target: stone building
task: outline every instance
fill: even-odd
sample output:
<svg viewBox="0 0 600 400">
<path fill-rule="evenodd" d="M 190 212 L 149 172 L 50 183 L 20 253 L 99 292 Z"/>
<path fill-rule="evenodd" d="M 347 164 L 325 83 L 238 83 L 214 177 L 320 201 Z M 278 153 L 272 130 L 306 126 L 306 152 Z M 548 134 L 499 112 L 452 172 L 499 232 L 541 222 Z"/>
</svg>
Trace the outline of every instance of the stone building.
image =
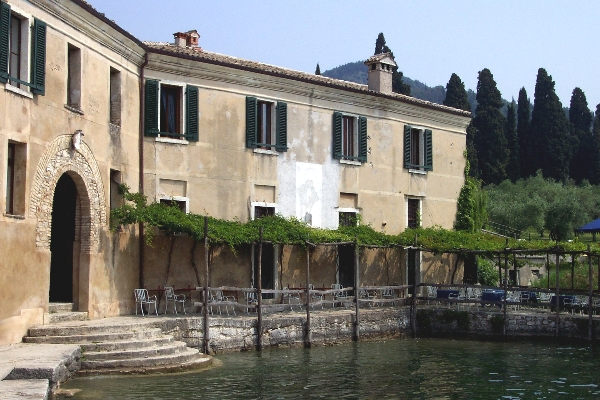
<svg viewBox="0 0 600 400">
<path fill-rule="evenodd" d="M 72 302 L 76 310 L 88 312 L 90 318 L 129 313 L 133 308 L 132 289 L 140 285 L 140 265 L 144 263 L 144 286 L 155 287 L 162 283 L 166 240 L 159 237 L 155 246 L 144 250 L 134 226 L 113 234 L 109 230 L 110 207 L 119 204 L 118 183 L 125 183 L 154 201 L 175 202 L 186 211 L 242 221 L 276 213 L 301 220 L 314 227 L 335 228 L 342 224 L 365 223 L 387 233 L 396 233 L 414 225 L 452 227 L 456 211 L 456 200 L 463 182 L 465 131 L 471 114 L 391 92 L 391 75 L 395 62 L 389 53 L 368 58 L 369 85 L 361 85 L 208 52 L 199 47 L 198 31 L 176 32 L 174 44 L 141 42 L 81 0 L 2 0 L 0 20 L 0 227 L 0 288 L 3 306 L 0 310 L 0 343 L 18 342 L 28 326 L 43 322 L 50 302 Z M 287 285 L 286 279 L 299 279 L 291 261 L 302 257 L 284 246 L 271 248 L 274 269 L 273 286 Z M 226 277 L 243 286 L 253 279 L 245 268 L 236 268 L 239 261 L 224 250 L 216 282 Z M 324 252 L 323 265 L 340 264 L 339 255 Z M 193 285 L 190 268 L 176 284 Z M 290 272 L 284 276 L 281 260 L 288 260 Z"/>
</svg>

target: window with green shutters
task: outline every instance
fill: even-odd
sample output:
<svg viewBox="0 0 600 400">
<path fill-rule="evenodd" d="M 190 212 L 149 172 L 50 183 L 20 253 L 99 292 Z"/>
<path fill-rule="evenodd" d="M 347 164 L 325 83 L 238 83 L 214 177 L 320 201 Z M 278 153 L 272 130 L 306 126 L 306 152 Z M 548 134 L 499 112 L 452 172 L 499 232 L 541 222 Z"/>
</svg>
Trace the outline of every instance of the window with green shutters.
<svg viewBox="0 0 600 400">
<path fill-rule="evenodd" d="M 287 151 L 287 104 L 281 101 L 277 102 L 259 99 L 255 97 L 249 96 L 246 99 L 246 148 L 258 149 L 273 150 L 281 152 Z"/>
<path fill-rule="evenodd" d="M 32 27 L 29 19 L 12 10 L 10 5 L 0 1 L 0 82 L 6 83 L 24 90 L 30 90 L 32 94 L 45 95 L 46 33 L 46 24 L 42 21 L 34 18 Z"/>
<path fill-rule="evenodd" d="M 198 88 L 190 85 L 185 86 L 179 85 L 164 84 L 157 80 L 147 79 L 145 82 L 144 135 L 151 137 L 163 137 L 175 139 L 184 139 L 188 141 L 198 141 L 199 135 Z"/>
<path fill-rule="evenodd" d="M 404 128 L 404 168 L 415 170 L 427 171 L 431 171 L 433 168 L 432 130 L 405 125 Z"/>
<path fill-rule="evenodd" d="M 332 147 L 334 159 L 357 161 L 363 163 L 367 161 L 368 145 L 367 141 L 368 137 L 367 128 L 367 118 L 363 116 L 346 115 L 337 111 L 333 113 L 333 143 Z"/>
</svg>

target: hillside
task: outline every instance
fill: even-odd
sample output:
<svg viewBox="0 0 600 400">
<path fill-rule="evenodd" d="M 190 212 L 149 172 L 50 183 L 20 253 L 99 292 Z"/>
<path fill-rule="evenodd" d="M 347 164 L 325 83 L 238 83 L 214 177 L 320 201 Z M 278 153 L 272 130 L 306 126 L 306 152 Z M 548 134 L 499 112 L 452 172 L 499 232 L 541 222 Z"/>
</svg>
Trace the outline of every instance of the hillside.
<svg viewBox="0 0 600 400">
<path fill-rule="evenodd" d="M 322 75 L 329 77 L 363 84 L 367 84 L 367 68 L 362 61 L 358 61 L 345 64 L 323 72 Z M 403 81 L 411 86 L 411 96 L 424 100 L 442 104 L 446 95 L 445 86 L 439 85 L 434 87 L 430 87 L 420 81 L 404 76 Z M 471 106 L 471 110 L 475 111 L 476 102 L 475 98 L 476 94 L 470 88 L 467 92 L 468 99 Z"/>
</svg>

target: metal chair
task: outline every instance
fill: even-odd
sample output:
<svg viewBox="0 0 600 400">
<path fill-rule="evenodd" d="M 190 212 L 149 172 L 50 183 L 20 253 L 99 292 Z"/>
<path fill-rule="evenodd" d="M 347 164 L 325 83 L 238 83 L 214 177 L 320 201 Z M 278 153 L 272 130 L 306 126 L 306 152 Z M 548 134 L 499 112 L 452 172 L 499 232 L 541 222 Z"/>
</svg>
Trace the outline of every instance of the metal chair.
<svg viewBox="0 0 600 400">
<path fill-rule="evenodd" d="M 301 299 L 299 294 L 290 292 L 288 287 L 287 286 L 282 289 L 282 302 L 286 303 L 290 306 L 290 310 L 294 311 L 294 309 L 293 305 L 296 304 L 300 307 L 298 308 L 301 309 Z"/>
<path fill-rule="evenodd" d="M 258 304 L 257 296 L 256 292 L 252 291 L 253 292 L 245 292 L 246 304 L 246 313 L 249 314 L 250 310 L 252 307 L 256 308 Z"/>
<path fill-rule="evenodd" d="M 381 292 L 381 299 L 384 300 L 390 300 L 394 299 L 394 292 L 392 288 L 383 288 Z M 383 306 L 384 304 L 385 306 L 385 302 L 382 301 L 380 304 Z M 392 304 L 394 303 L 392 300 Z"/>
<path fill-rule="evenodd" d="M 364 289 L 359 289 L 359 299 L 363 299 L 368 300 L 368 303 L 371 307 L 373 304 L 372 299 L 373 301 L 374 297 L 368 290 Z"/>
<path fill-rule="evenodd" d="M 344 305 L 344 301 L 347 300 L 347 293 L 341 289 L 344 287 L 340 284 L 336 283 L 331 285 L 331 289 L 333 290 L 332 296 L 333 294 L 333 306 L 334 308 L 336 303 L 341 303 L 339 304 Z"/>
<path fill-rule="evenodd" d="M 311 305 L 313 300 L 316 302 L 316 301 L 320 302 L 321 308 L 322 309 L 324 309 L 323 302 L 323 295 L 319 293 L 310 293 L 311 292 L 315 290 L 313 284 L 309 284 L 308 289 L 309 287 L 309 292 L 311 297 Z"/>
<path fill-rule="evenodd" d="M 186 296 L 182 294 L 175 294 L 173 287 L 164 287 L 165 303 L 165 314 L 167 313 L 168 307 L 170 300 L 173 304 L 174 313 L 177 314 L 176 302 L 182 304 L 183 312 L 186 315 L 185 306 Z"/>
<path fill-rule="evenodd" d="M 144 316 L 143 304 L 147 304 L 148 305 L 153 304 L 155 308 L 155 312 L 158 317 L 157 306 L 157 297 L 154 295 L 149 297 L 147 289 L 134 289 L 134 293 L 136 304 L 136 316 L 137 314 L 137 305 L 139 304 L 142 316 Z"/>
<path fill-rule="evenodd" d="M 212 307 L 214 305 L 216 305 L 218 309 L 219 315 L 222 315 L 221 310 L 221 305 L 223 305 L 228 316 L 229 312 L 227 302 L 233 302 L 236 300 L 231 296 L 224 296 L 223 291 L 219 289 L 211 291 L 210 299 L 209 303 L 210 307 L 209 309 L 211 314 L 213 314 Z M 235 317 L 235 308 L 232 304 L 232 311 Z"/>
</svg>

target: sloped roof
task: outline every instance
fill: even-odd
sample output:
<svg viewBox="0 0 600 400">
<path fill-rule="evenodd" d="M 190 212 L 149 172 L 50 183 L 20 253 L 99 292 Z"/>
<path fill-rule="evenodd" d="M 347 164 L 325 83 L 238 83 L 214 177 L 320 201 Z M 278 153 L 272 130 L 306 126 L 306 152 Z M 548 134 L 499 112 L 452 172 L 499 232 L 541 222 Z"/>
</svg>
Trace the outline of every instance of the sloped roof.
<svg viewBox="0 0 600 400">
<path fill-rule="evenodd" d="M 596 219 L 596 220 L 590 222 L 580 227 L 575 229 L 576 231 L 581 232 L 600 232 L 600 219 Z"/>
<path fill-rule="evenodd" d="M 159 54 L 195 60 L 208 63 L 260 73 L 272 75 L 290 79 L 334 88 L 362 93 L 382 97 L 388 98 L 432 109 L 467 117 L 471 116 L 470 112 L 465 111 L 404 95 L 396 93 L 389 94 L 385 94 L 369 90 L 367 85 L 326 77 L 258 62 L 234 57 L 206 51 L 199 47 L 185 47 L 163 42 L 144 42 L 149 52 Z"/>
<path fill-rule="evenodd" d="M 390 52 L 386 53 L 381 53 L 374 55 L 367 59 L 364 63 L 368 65 L 373 63 L 386 61 L 385 63 L 390 65 L 397 66 Z"/>
</svg>

